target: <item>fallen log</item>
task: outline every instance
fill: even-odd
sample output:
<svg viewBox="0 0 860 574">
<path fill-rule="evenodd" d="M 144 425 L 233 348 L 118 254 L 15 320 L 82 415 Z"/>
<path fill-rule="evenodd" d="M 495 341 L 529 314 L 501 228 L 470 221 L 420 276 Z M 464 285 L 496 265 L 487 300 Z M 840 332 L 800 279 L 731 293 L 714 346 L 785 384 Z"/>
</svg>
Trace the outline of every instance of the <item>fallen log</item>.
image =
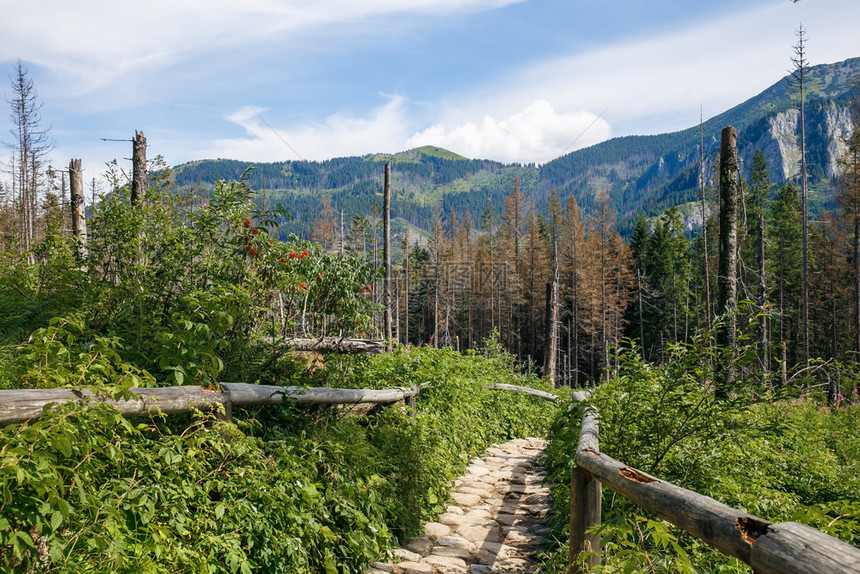
<svg viewBox="0 0 860 574">
<path fill-rule="evenodd" d="M 354 354 L 379 354 L 386 351 L 385 344 L 383 340 L 340 338 L 334 337 L 312 338 L 304 338 L 293 337 L 278 340 L 283 347 L 289 348 L 295 351 L 308 352 L 330 353 L 334 352 Z"/>
</svg>

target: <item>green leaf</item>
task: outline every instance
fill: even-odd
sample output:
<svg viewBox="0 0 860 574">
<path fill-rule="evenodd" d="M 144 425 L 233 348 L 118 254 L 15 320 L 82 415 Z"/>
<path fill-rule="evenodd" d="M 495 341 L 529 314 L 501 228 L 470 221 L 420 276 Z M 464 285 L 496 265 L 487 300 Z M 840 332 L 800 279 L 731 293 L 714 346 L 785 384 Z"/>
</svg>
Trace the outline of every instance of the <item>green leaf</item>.
<svg viewBox="0 0 860 574">
<path fill-rule="evenodd" d="M 51 529 L 55 531 L 58 530 L 63 520 L 63 514 L 59 511 L 54 511 L 51 515 Z"/>
</svg>

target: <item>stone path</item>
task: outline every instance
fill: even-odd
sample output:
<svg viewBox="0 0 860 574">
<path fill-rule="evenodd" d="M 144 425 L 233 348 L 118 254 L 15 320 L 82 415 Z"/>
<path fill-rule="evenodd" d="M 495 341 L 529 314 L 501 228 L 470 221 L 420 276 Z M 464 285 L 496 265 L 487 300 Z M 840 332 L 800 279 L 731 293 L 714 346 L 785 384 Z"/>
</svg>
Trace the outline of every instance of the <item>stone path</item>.
<svg viewBox="0 0 860 574">
<path fill-rule="evenodd" d="M 413 540 L 403 549 L 394 550 L 399 562 L 390 564 L 372 563 L 371 574 L 393 573 L 398 574 L 444 574 L 531 573 L 536 567 L 535 555 L 543 535 L 549 530 L 544 519 L 550 508 L 547 488 L 540 485 L 546 476 L 540 463 L 546 443 L 543 439 L 529 438 L 516 440 L 489 448 L 484 456 L 473 460 L 465 475 L 455 481 L 455 488 L 451 495 L 452 503 L 436 522 L 426 523 L 424 535 Z"/>
</svg>

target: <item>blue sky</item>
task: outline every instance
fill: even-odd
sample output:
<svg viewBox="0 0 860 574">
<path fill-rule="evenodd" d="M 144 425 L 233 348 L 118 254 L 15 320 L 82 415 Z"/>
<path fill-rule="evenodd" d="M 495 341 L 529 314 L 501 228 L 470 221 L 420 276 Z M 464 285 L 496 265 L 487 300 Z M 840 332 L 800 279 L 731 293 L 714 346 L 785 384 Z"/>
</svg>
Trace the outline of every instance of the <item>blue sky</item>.
<svg viewBox="0 0 860 574">
<path fill-rule="evenodd" d="M 18 57 L 26 63 L 43 103 L 42 116 L 56 144 L 51 158 L 58 165 L 67 165 L 70 158 L 82 158 L 89 178 L 101 174 L 106 161 L 130 157 L 130 143 L 104 142 L 99 138 L 131 139 L 136 129 L 147 134 L 150 156 L 161 153 L 169 164 L 219 157 L 263 162 L 396 152 L 428 143 L 468 156 L 510 162 L 545 162 L 566 152 L 616 136 L 668 132 L 696 125 L 702 108 L 706 119 L 760 92 L 787 73 L 798 24 L 808 28 L 808 56 L 811 64 L 835 62 L 860 55 L 859 0 L 723 0 L 719 3 L 684 0 L 261 0 L 149 0 L 145 3 L 111 0 L 0 0 L 0 68 L 9 76 Z M 0 88 L 9 96 L 8 79 Z"/>
</svg>

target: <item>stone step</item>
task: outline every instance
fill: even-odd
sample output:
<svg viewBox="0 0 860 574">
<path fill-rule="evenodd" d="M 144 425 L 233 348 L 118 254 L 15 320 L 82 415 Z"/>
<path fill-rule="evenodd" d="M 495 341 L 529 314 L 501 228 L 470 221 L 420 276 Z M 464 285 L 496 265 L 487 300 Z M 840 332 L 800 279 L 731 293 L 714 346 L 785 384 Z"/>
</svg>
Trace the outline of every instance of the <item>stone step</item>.
<svg viewBox="0 0 860 574">
<path fill-rule="evenodd" d="M 466 474 L 455 481 L 450 503 L 443 514 L 425 526 L 425 535 L 416 538 L 394 553 L 398 560 L 393 563 L 371 563 L 371 574 L 389 573 L 398 574 L 485 574 L 507 572 L 532 573 L 537 565 L 535 554 L 543 535 L 549 531 L 545 518 L 549 510 L 549 489 L 543 485 L 546 475 L 540 463 L 546 442 L 538 437 L 514 440 L 488 448 L 484 456 L 474 459 L 466 469 Z"/>
</svg>

